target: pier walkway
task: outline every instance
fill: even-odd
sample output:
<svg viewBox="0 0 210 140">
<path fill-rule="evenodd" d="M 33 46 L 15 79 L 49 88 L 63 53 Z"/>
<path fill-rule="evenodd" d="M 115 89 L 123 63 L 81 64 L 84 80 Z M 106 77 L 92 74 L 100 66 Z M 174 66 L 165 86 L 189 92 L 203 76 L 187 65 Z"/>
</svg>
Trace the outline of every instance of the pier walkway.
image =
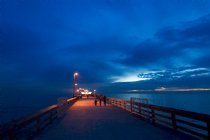
<svg viewBox="0 0 210 140">
<path fill-rule="evenodd" d="M 191 139 L 189 140 L 196 139 L 186 135 L 158 126 L 155 126 L 140 119 L 132 115 L 124 110 L 118 108 L 111 105 L 103 106 L 105 105 L 94 107 L 94 99 L 81 99 L 76 101 L 73 106 L 69 108 L 64 118 L 57 124 L 49 126 L 46 130 L 37 137 L 36 140 L 69 140 L 71 139 L 78 140 L 133 140 L 137 139 L 144 140 L 186 140 Z"/>
</svg>

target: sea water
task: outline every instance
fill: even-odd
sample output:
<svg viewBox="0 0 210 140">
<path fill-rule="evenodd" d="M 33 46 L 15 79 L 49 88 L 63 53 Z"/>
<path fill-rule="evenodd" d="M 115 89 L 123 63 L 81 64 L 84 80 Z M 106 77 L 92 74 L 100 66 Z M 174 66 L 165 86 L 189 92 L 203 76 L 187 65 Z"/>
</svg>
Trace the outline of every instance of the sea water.
<svg viewBox="0 0 210 140">
<path fill-rule="evenodd" d="M 69 99 L 72 95 L 68 93 L 40 93 L 42 92 L 33 93 L 29 92 L 25 93 L 20 93 L 16 92 L 18 93 L 8 93 L 0 94 L 0 125 L 10 121 L 15 121 L 15 120 L 24 116 L 30 115 L 40 110 L 49 106 L 57 103 L 57 99 L 60 97 L 69 97 Z"/>
<path fill-rule="evenodd" d="M 110 97 L 123 99 L 128 100 L 130 100 L 131 97 L 142 98 L 147 99 L 149 103 L 150 104 L 168 107 L 170 107 L 183 110 L 191 111 L 199 113 L 209 114 L 210 116 L 210 91 L 201 91 L 197 92 L 193 91 L 194 92 L 149 92 L 129 93 L 110 93 L 112 94 L 107 93 L 106 96 Z"/>
<path fill-rule="evenodd" d="M 162 106 L 175 108 L 185 110 L 201 113 L 208 114 L 210 114 L 210 91 L 205 91 L 207 92 L 150 92 L 128 93 L 101 93 L 109 97 L 118 98 L 128 100 L 132 97 L 143 98 L 148 99 L 149 103 L 150 104 Z M 32 113 L 37 112 L 37 111 L 53 104 L 56 104 L 59 97 L 72 97 L 72 93 L 50 93 L 52 94 L 40 93 L 32 94 L 29 93 L 25 94 L 20 93 L 18 94 L 1 94 L 0 99 L 0 124 L 13 120 Z"/>
</svg>

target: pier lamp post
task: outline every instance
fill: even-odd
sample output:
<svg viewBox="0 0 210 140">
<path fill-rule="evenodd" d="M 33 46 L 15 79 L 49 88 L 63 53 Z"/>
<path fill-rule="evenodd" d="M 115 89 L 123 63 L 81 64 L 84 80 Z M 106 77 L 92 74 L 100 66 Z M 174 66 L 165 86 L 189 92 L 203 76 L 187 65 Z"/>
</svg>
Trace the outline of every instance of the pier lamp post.
<svg viewBox="0 0 210 140">
<path fill-rule="evenodd" d="M 96 97 L 96 90 L 94 88 L 94 95 L 92 96 Z"/>
<path fill-rule="evenodd" d="M 77 89 L 78 83 L 77 85 L 78 73 L 76 71 L 73 75 L 73 95 L 74 97 Z"/>
<path fill-rule="evenodd" d="M 74 82 L 75 84 L 78 78 L 78 73 L 76 71 L 74 74 Z"/>
<path fill-rule="evenodd" d="M 77 92 L 77 88 L 78 84 L 76 83 L 74 84 L 75 90 L 75 94 Z"/>
</svg>

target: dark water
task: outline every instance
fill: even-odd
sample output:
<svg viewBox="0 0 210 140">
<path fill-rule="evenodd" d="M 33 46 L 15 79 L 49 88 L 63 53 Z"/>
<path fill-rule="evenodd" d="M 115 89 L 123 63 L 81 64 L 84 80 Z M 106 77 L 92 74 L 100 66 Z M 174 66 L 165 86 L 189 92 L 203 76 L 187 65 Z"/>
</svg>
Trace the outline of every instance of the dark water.
<svg viewBox="0 0 210 140">
<path fill-rule="evenodd" d="M 150 105 L 151 104 L 163 106 L 175 108 L 185 110 L 201 113 L 208 114 L 210 114 L 210 92 L 208 91 L 199 92 L 201 91 L 197 92 L 152 92 L 129 94 L 119 94 L 121 93 L 105 94 L 109 97 L 119 98 L 129 100 L 131 97 L 144 98 L 148 99 Z"/>
<path fill-rule="evenodd" d="M 43 93 L 33 93 L 27 92 L 29 93 L 14 93 L 0 94 L 0 124 L 20 118 L 24 116 L 29 115 L 38 111 L 53 104 L 56 104 L 58 98 L 63 96 L 71 98 L 70 97 L 72 96 L 70 94 L 60 93 L 47 93 L 49 94 Z"/>
<path fill-rule="evenodd" d="M 111 97 L 129 100 L 132 97 L 144 98 L 148 99 L 150 104 L 158 105 L 163 106 L 192 111 L 200 113 L 209 114 L 210 114 L 210 93 L 209 91 L 207 92 L 150 92 L 144 93 L 126 94 L 116 93 L 104 94 L 108 97 Z M 0 124 L 3 123 L 13 120 L 32 113 L 36 112 L 41 109 L 53 104 L 57 103 L 57 98 L 62 97 L 60 96 L 71 97 L 73 96 L 69 93 L 53 93 L 49 94 L 41 93 L 32 94 L 28 93 L 29 94 L 2 94 L 0 97 Z"/>
</svg>

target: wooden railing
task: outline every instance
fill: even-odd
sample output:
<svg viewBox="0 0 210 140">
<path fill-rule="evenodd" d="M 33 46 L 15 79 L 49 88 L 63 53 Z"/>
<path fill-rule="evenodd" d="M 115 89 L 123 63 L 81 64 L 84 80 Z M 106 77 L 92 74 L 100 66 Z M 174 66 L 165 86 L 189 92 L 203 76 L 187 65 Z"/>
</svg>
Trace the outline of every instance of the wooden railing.
<svg viewBox="0 0 210 140">
<path fill-rule="evenodd" d="M 44 109 L 43 109 L 36 113 L 31 115 L 6 124 L 0 128 L 0 140 L 7 140 L 26 139 L 31 139 L 35 137 L 41 131 L 56 120 L 62 117 L 66 111 L 78 98 L 79 97 L 74 97 L 76 98 L 71 98 L 67 100 L 66 104 L 62 105 L 63 106 L 53 105 L 48 107 Z"/>
<path fill-rule="evenodd" d="M 107 102 L 115 106 L 119 107 L 128 111 L 137 116 L 145 119 L 154 124 L 158 124 L 171 128 L 175 130 L 201 138 L 210 140 L 210 115 L 203 114 L 187 111 L 171 108 L 153 105 L 136 102 L 131 99 L 130 101 L 113 98 L 107 98 Z"/>
</svg>

